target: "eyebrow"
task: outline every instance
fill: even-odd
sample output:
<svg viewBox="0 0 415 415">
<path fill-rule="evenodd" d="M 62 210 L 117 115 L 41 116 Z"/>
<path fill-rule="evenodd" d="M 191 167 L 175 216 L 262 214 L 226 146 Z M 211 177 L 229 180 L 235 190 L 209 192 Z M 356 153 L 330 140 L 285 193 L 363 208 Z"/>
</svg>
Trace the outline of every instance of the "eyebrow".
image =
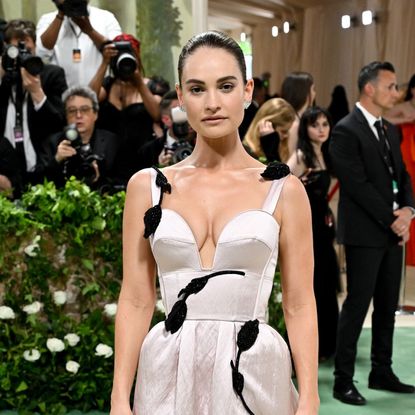
<svg viewBox="0 0 415 415">
<path fill-rule="evenodd" d="M 231 80 L 237 81 L 237 77 L 230 75 L 218 79 L 217 82 L 218 83 Z M 204 85 L 205 83 L 204 81 L 196 79 L 190 79 L 186 81 L 185 84 L 199 84 Z"/>
</svg>

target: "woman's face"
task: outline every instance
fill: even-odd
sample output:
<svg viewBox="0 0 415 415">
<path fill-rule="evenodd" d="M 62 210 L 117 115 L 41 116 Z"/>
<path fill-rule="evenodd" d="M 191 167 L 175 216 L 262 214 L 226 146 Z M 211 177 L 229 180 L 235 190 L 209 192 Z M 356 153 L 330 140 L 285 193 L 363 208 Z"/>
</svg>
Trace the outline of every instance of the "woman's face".
<svg viewBox="0 0 415 415">
<path fill-rule="evenodd" d="M 181 83 L 181 87 L 176 87 L 179 99 L 187 112 L 189 124 L 201 136 L 208 138 L 220 138 L 236 132 L 243 118 L 244 112 L 244 101 L 251 101 L 253 85 L 251 80 L 244 84 L 242 73 L 234 56 L 227 51 L 220 48 L 200 47 L 186 59 L 183 68 Z"/>
<path fill-rule="evenodd" d="M 329 137 L 330 131 L 330 126 L 326 116 L 321 114 L 314 123 L 308 125 L 307 130 L 308 135 L 311 141 L 315 143 L 320 144 L 324 143 Z"/>
<path fill-rule="evenodd" d="M 279 135 L 281 141 L 288 140 L 289 136 L 289 131 L 293 123 L 292 122 L 281 126 L 276 126 L 275 129 Z"/>
</svg>

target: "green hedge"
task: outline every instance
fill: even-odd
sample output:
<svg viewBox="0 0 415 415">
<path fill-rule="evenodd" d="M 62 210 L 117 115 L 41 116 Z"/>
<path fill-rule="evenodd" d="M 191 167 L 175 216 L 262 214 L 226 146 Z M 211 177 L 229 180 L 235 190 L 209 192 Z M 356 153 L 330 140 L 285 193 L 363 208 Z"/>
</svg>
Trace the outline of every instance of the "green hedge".
<svg viewBox="0 0 415 415">
<path fill-rule="evenodd" d="M 35 186 L 23 195 L 17 204 L 0 195 L 0 410 L 15 408 L 22 414 L 43 413 L 53 415 L 77 409 L 85 412 L 92 409 L 108 411 L 113 369 L 113 351 L 114 317 L 121 279 L 122 262 L 121 247 L 121 225 L 125 194 L 103 195 L 91 191 L 86 185 L 71 179 L 64 189 L 58 189 L 51 183 Z M 280 286 L 277 275 L 270 304 L 270 323 L 281 333 L 285 332 L 280 299 Z M 157 308 L 152 324 L 164 319 L 164 315 Z"/>
</svg>

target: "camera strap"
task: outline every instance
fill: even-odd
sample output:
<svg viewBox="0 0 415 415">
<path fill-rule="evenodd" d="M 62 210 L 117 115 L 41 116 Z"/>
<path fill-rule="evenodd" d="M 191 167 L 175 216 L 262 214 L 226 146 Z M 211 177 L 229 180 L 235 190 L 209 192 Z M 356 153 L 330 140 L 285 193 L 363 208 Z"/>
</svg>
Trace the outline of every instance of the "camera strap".
<svg viewBox="0 0 415 415">
<path fill-rule="evenodd" d="M 26 159 L 24 147 L 23 115 L 23 102 L 25 97 L 25 93 L 23 91 L 22 82 L 17 82 L 15 89 L 15 98 L 12 90 L 11 92 L 11 99 L 15 107 L 15 125 L 13 130 L 14 132 L 14 139 L 16 152 L 18 156 L 19 164 L 23 172 L 27 171 L 26 170 Z"/>
</svg>

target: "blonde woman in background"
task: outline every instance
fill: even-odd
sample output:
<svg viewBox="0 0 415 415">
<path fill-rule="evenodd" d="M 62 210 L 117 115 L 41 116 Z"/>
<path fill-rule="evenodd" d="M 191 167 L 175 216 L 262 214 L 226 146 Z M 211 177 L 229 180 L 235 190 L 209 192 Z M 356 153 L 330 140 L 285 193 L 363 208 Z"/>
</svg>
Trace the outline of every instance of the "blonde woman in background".
<svg viewBox="0 0 415 415">
<path fill-rule="evenodd" d="M 265 157 L 269 163 L 276 160 L 286 162 L 290 156 L 289 152 L 288 143 L 289 131 L 295 119 L 296 115 L 294 109 L 288 102 L 281 98 L 274 98 L 267 101 L 260 107 L 253 120 L 245 136 L 243 143 L 256 158 Z"/>
</svg>

